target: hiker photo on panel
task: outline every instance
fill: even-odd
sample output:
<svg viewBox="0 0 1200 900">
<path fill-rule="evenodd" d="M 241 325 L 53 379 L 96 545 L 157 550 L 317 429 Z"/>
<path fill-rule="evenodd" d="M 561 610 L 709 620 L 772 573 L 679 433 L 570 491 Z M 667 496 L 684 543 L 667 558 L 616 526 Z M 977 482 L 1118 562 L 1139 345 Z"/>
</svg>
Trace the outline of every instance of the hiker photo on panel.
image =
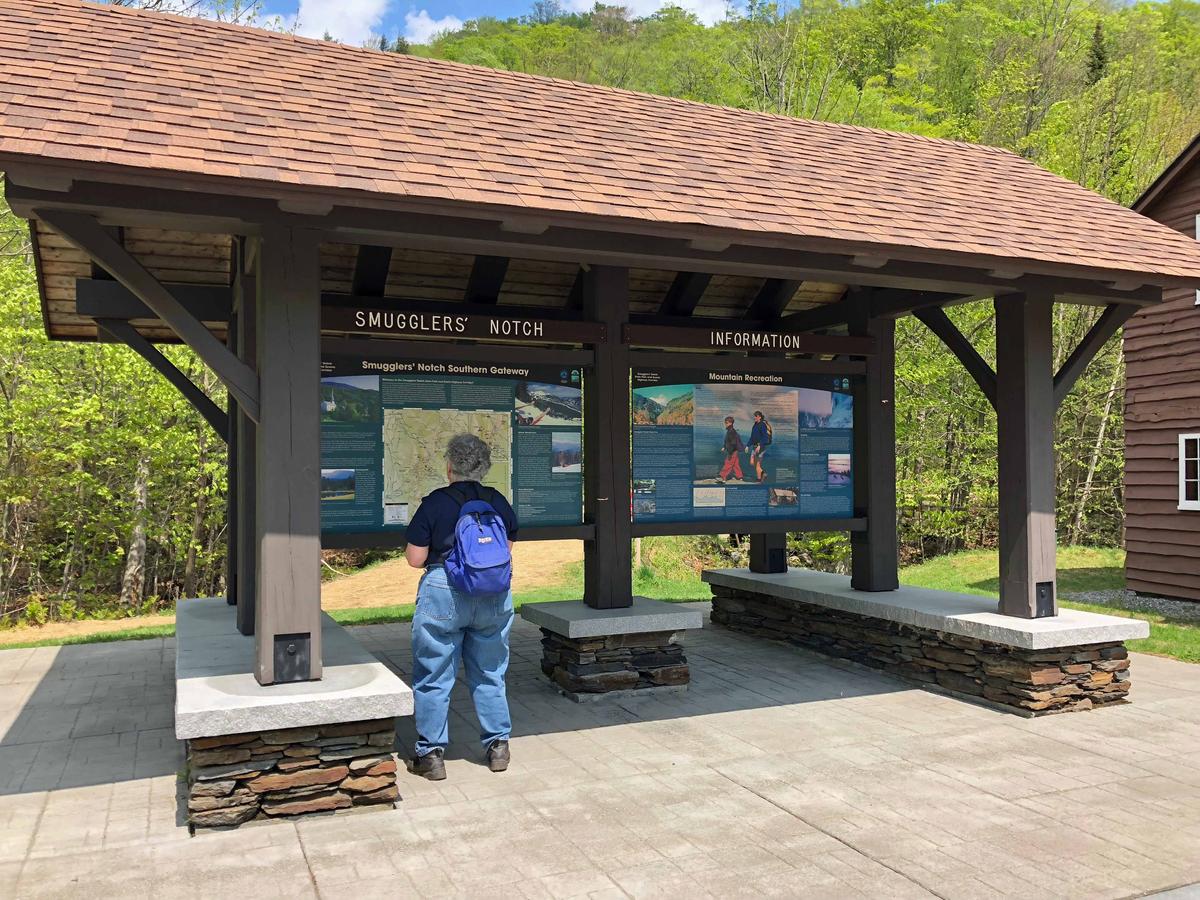
<svg viewBox="0 0 1200 900">
<path fill-rule="evenodd" d="M 448 485 L 426 495 L 408 525 L 405 556 L 410 566 L 426 569 L 419 583 L 412 627 L 414 712 L 417 740 L 409 771 L 434 781 L 445 779 L 444 754 L 449 743 L 448 722 L 450 700 L 460 657 L 480 725 L 480 737 L 489 768 L 496 773 L 508 769 L 511 725 L 505 681 L 509 660 L 509 635 L 514 618 L 511 588 L 512 544 L 519 526 L 511 505 L 499 491 L 481 484 L 491 466 L 491 450 L 483 440 L 468 433 L 451 437 L 445 453 Z"/>
<path fill-rule="evenodd" d="M 754 423 L 751 429 L 748 447 L 750 454 L 749 460 L 755 471 L 757 482 L 761 483 L 767 481 L 767 473 L 764 468 L 763 462 L 773 440 L 773 427 L 761 410 L 754 410 Z"/>
<path fill-rule="evenodd" d="M 717 479 L 718 483 L 723 483 L 729 479 L 731 474 L 739 481 L 744 479 L 741 463 L 740 455 L 746 448 L 745 444 L 735 426 L 735 418 L 727 415 L 724 420 L 725 432 L 723 447 L 724 461 Z"/>
</svg>

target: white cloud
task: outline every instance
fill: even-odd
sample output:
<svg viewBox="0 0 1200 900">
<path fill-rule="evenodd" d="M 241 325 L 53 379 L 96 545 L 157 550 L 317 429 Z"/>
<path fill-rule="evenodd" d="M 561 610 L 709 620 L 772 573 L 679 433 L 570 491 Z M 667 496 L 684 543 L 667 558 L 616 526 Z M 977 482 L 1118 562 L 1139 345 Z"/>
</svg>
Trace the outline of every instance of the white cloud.
<svg viewBox="0 0 1200 900">
<path fill-rule="evenodd" d="M 675 5 L 693 13 L 706 25 L 711 25 L 724 20 L 728 6 L 727 0 L 611 0 L 610 5 L 625 6 L 635 18 L 651 15 L 666 5 Z M 562 6 L 572 12 L 589 12 L 594 8 L 596 0 L 567 0 Z"/>
<path fill-rule="evenodd" d="M 417 44 L 426 44 L 435 36 L 442 32 L 460 30 L 463 24 L 462 20 L 452 15 L 447 15 L 439 19 L 433 19 L 425 8 L 419 11 L 411 10 L 405 16 L 405 37 L 409 42 Z"/>
<path fill-rule="evenodd" d="M 327 34 L 342 43 L 358 46 L 378 31 L 391 0 L 299 0 L 299 7 L 296 19 L 296 32 L 301 35 L 320 38 Z"/>
</svg>

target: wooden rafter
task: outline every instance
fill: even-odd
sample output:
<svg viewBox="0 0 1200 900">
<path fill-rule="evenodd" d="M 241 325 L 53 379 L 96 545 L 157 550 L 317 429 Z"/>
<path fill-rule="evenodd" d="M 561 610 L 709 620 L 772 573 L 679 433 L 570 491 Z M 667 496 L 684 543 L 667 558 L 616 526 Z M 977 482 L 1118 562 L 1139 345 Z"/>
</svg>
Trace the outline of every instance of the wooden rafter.
<svg viewBox="0 0 1200 900">
<path fill-rule="evenodd" d="M 754 320 L 771 321 L 781 317 L 789 302 L 803 282 L 791 279 L 768 278 L 764 282 L 746 312 L 744 318 Z"/>
<path fill-rule="evenodd" d="M 468 302 L 491 304 L 497 303 L 507 272 L 510 261 L 508 257 L 501 256 L 477 255 L 469 277 L 464 299 Z"/>
<path fill-rule="evenodd" d="M 1138 311 L 1138 307 L 1130 304 L 1111 304 L 1104 311 L 1061 367 L 1054 377 L 1054 402 L 1056 408 L 1061 405 L 1075 383 L 1092 360 L 1108 340 Z"/>
<path fill-rule="evenodd" d="M 101 318 L 96 320 L 97 326 L 116 340 L 126 345 L 145 360 L 181 393 L 224 441 L 228 441 L 228 416 L 195 384 L 127 321 Z"/>
<path fill-rule="evenodd" d="M 37 210 L 37 216 L 107 271 L 161 319 L 214 371 L 247 414 L 257 422 L 259 415 L 259 387 L 257 375 L 243 363 L 176 299 L 173 294 L 116 241 L 95 218 L 87 214 L 58 209 Z"/>
<path fill-rule="evenodd" d="M 659 314 L 669 316 L 691 316 L 698 305 L 712 278 L 712 274 L 693 272 L 678 272 L 660 306 Z"/>
<path fill-rule="evenodd" d="M 993 407 L 997 405 L 997 384 L 996 373 L 939 306 L 914 310 L 914 315 L 934 333 L 959 360 L 970 374 Z"/>
<path fill-rule="evenodd" d="M 384 246 L 359 245 L 353 274 L 352 293 L 359 296 L 384 297 L 393 252 L 392 248 Z"/>
</svg>

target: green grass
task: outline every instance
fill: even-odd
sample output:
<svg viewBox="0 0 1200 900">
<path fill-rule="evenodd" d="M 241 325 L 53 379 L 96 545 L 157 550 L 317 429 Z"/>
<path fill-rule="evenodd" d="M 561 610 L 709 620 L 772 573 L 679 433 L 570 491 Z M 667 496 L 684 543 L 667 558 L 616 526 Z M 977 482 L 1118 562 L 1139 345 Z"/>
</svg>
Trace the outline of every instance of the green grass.
<svg viewBox="0 0 1200 900">
<path fill-rule="evenodd" d="M 70 637 L 50 638 L 29 641 L 0 644 L 0 651 L 4 650 L 53 646 L 101 643 L 134 640 L 142 640 L 174 636 L 175 630 L 173 623 L 168 625 L 146 626 Z"/>
<path fill-rule="evenodd" d="M 1157 614 L 1077 602 L 1069 598 L 1077 592 L 1124 588 L 1124 552 L 1118 549 L 1067 547 L 1058 550 L 1058 589 L 1063 607 L 1148 620 L 1152 632 L 1148 639 L 1127 642 L 1131 650 L 1200 663 L 1200 625 L 1173 620 Z M 709 599 L 708 587 L 699 581 L 695 543 L 685 538 L 660 538 L 643 541 L 643 565 L 634 575 L 634 593 L 674 603 Z M 903 584 L 998 598 L 998 558 L 995 551 L 971 551 L 941 557 L 900 572 Z M 145 639 L 175 634 L 171 625 L 134 628 L 62 639 L 45 639 L 5 645 L 1 649 Z M 366 625 L 411 621 L 416 604 L 407 603 L 380 607 L 332 610 L 330 616 L 342 625 Z M 514 607 L 528 603 L 576 598 L 582 596 L 582 564 L 574 564 L 558 583 L 515 594 Z"/>
<path fill-rule="evenodd" d="M 1100 590 L 1119 590 L 1124 588 L 1124 550 L 1105 548 L 1061 547 L 1057 554 L 1058 576 L 1057 583 L 1061 606 L 1116 616 L 1144 619 L 1150 623 L 1150 638 L 1128 641 L 1127 646 L 1134 651 L 1170 657 L 1193 663 L 1200 662 L 1200 625 L 1171 619 L 1151 612 L 1125 610 L 1105 605 L 1082 603 L 1069 598 L 1077 592 Z M 902 583 L 917 586 L 998 598 L 998 554 L 994 551 L 970 551 L 941 557 L 900 572 Z"/>
</svg>

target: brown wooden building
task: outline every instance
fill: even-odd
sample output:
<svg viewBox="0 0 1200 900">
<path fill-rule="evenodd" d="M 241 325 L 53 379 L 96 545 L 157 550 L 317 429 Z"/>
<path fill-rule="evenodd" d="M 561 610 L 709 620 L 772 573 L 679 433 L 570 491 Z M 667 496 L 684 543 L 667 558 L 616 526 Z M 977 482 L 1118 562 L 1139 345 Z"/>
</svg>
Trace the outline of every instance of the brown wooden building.
<svg viewBox="0 0 1200 900">
<path fill-rule="evenodd" d="M 1163 291 L 1163 303 L 1144 308 L 1125 325 L 1124 342 L 1127 370 L 1125 410 L 1127 586 L 1141 593 L 1200 601 L 1200 291 L 1176 286 Z M 1200 239 L 1200 139 L 1199 135 L 1134 204 L 1137 211 L 1184 234 Z"/>
</svg>

